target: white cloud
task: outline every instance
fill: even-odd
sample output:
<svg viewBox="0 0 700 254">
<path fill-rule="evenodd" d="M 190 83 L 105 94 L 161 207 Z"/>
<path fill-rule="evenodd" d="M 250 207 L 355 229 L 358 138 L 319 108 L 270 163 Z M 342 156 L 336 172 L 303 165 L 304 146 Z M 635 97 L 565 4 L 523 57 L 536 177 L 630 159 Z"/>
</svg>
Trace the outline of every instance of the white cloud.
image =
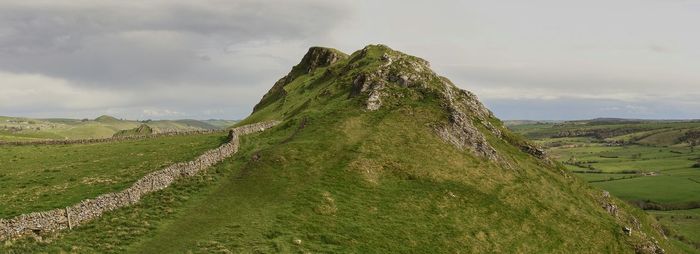
<svg viewBox="0 0 700 254">
<path fill-rule="evenodd" d="M 101 107 L 112 104 L 116 104 L 122 101 L 119 97 L 107 92 L 90 90 L 73 86 L 67 80 L 49 77 L 39 74 L 21 74 L 5 72 L 0 72 L 0 108 L 7 111 L 32 109 L 39 110 L 43 108 L 48 107 L 54 110 L 58 108 L 68 110 L 92 109 Z"/>
</svg>

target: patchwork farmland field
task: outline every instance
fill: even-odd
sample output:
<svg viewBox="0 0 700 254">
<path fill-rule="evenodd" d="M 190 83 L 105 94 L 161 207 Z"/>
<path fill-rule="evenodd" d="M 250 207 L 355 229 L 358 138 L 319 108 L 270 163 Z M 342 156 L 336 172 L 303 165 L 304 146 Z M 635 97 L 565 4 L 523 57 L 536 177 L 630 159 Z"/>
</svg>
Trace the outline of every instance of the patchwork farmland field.
<svg viewBox="0 0 700 254">
<path fill-rule="evenodd" d="M 511 125 L 511 129 L 534 140 L 567 168 L 593 185 L 642 208 L 657 216 L 673 233 L 680 240 L 694 246 L 700 246 L 700 237 L 694 230 L 700 228 L 700 217 L 696 214 L 700 206 L 700 147 L 695 147 L 700 143 L 696 134 L 700 132 L 700 123 L 689 121 L 672 122 L 668 121 L 593 120 L 589 121 L 534 123 Z"/>
</svg>

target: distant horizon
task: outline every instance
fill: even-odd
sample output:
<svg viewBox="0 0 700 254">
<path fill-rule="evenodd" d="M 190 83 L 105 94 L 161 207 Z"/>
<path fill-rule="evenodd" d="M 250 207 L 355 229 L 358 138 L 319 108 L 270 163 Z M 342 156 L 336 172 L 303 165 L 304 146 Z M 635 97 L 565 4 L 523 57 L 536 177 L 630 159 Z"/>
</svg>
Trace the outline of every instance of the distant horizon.
<svg viewBox="0 0 700 254">
<path fill-rule="evenodd" d="M 640 118 L 627 118 L 607 117 L 600 117 L 600 118 L 578 119 L 500 119 L 503 121 L 561 121 L 565 122 L 572 121 L 582 121 L 602 119 L 623 120 L 628 120 L 633 121 L 637 120 L 642 121 L 699 121 L 700 119 L 691 118 L 687 119 L 664 119 L 648 118 L 644 119 Z"/>
<path fill-rule="evenodd" d="M 64 117 L 60 116 L 42 117 L 21 116 L 15 115 L 8 115 L 0 114 L 0 117 L 22 118 L 35 119 L 41 119 L 45 120 L 52 119 L 61 119 L 80 120 L 84 119 L 93 120 L 102 116 L 109 116 L 120 120 L 135 121 L 144 121 L 148 120 L 157 121 L 191 120 L 204 121 L 210 120 L 241 121 L 247 117 L 226 119 L 224 118 L 209 118 L 205 119 L 197 118 L 149 118 L 145 119 L 135 118 L 126 118 L 115 115 L 109 115 L 105 114 L 91 117 Z M 670 118 L 666 119 L 662 118 L 635 118 L 613 117 L 596 117 L 592 118 L 570 119 L 508 119 L 498 118 L 502 121 L 558 121 L 562 122 L 573 121 L 581 121 L 602 119 L 619 120 L 628 120 L 635 121 L 633 120 L 646 121 L 700 121 L 700 118 Z"/>
</svg>

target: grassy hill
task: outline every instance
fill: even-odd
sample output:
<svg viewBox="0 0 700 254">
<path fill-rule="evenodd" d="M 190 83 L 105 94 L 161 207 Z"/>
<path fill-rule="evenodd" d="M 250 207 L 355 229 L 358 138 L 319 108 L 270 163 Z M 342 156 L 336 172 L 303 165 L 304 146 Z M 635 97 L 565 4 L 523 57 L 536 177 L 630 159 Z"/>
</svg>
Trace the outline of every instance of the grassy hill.
<svg viewBox="0 0 700 254">
<path fill-rule="evenodd" d="M 114 136 L 112 137 L 133 136 L 144 136 L 151 135 L 154 133 L 153 129 L 149 126 L 145 124 L 143 124 L 133 129 L 123 130 L 121 130 L 112 135 Z"/>
<path fill-rule="evenodd" d="M 243 137 L 240 152 L 199 177 L 182 181 L 170 188 L 145 198 L 139 205 L 119 210 L 82 227 L 37 240 L 27 239 L 10 242 L 1 247 L 17 251 L 50 252 L 68 251 L 83 252 L 181 253 L 242 252 L 269 253 L 290 252 L 395 253 L 656 253 L 662 247 L 672 254 L 683 251 L 661 235 L 655 219 L 613 197 L 604 197 L 602 192 L 570 174 L 560 165 L 543 158 L 537 149 L 507 129 L 471 93 L 459 89 L 447 79 L 432 72 L 427 61 L 378 45 L 373 45 L 348 55 L 333 49 L 313 47 L 290 73 L 278 81 L 254 108 L 253 114 L 238 124 L 244 124 L 268 120 L 283 120 L 282 124 L 265 132 Z M 612 203 L 619 208 L 612 214 L 601 207 Z M 632 235 L 623 233 L 623 227 L 632 228 Z"/>
<path fill-rule="evenodd" d="M 207 120 L 203 121 L 187 119 L 179 120 L 169 120 L 141 121 L 123 120 L 104 115 L 93 120 L 85 119 L 80 120 L 76 119 L 36 119 L 17 117 L 4 117 L 0 116 L 0 141 L 13 141 L 32 140 L 55 139 L 76 139 L 105 138 L 110 137 L 120 131 L 135 129 L 145 123 L 154 133 L 163 132 L 223 129 L 236 123 L 238 121 L 222 120 Z"/>
</svg>

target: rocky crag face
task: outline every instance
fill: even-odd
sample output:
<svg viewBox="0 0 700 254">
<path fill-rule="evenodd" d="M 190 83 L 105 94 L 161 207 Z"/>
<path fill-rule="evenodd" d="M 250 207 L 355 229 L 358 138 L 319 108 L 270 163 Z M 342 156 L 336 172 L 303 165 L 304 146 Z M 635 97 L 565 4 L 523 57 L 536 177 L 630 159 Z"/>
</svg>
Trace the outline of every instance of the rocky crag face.
<svg viewBox="0 0 700 254">
<path fill-rule="evenodd" d="M 288 128 L 297 130 L 287 140 L 301 140 L 301 134 L 315 127 L 327 129 L 316 131 L 341 130 L 334 134 L 347 136 L 342 142 L 352 142 L 360 154 L 345 165 L 348 171 L 358 170 L 370 184 L 381 185 L 382 176 L 408 174 L 413 178 L 434 181 L 452 181 L 483 190 L 479 195 L 507 204 L 505 209 L 520 211 L 535 217 L 514 222 L 512 231 L 522 227 L 542 227 L 550 229 L 536 229 L 531 234 L 518 236 L 525 242 L 548 234 L 547 230 L 554 232 L 545 241 L 557 240 L 559 232 L 567 239 L 539 251 L 572 250 L 584 239 L 605 238 L 588 242 L 588 247 L 605 252 L 615 249 L 625 252 L 631 250 L 641 253 L 663 253 L 662 244 L 656 239 L 665 239 L 654 222 L 642 212 L 585 185 L 547 157 L 542 150 L 510 132 L 471 92 L 458 88 L 450 80 L 435 73 L 426 60 L 405 54 L 382 45 L 371 45 L 349 55 L 330 48 L 312 47 L 290 73 L 278 81 L 256 106 L 254 112 L 245 122 L 278 119 L 286 120 Z M 421 162 L 411 161 L 404 158 L 413 154 L 435 154 Z M 513 238 L 508 235 L 501 239 L 491 239 L 492 243 L 512 244 Z M 475 230 L 468 238 L 489 238 Z M 581 237 L 576 243 L 569 240 L 573 236 L 565 230 Z M 465 214 L 472 217 L 489 216 L 484 214 Z M 449 168 L 430 168 L 438 164 Z M 636 233 L 628 234 L 628 228 L 633 228 Z M 507 214 L 491 217 L 498 220 Z M 406 145 L 416 141 L 421 145 Z M 498 211 L 486 209 L 488 214 Z M 355 137 L 358 133 L 363 133 L 363 137 Z"/>
</svg>

